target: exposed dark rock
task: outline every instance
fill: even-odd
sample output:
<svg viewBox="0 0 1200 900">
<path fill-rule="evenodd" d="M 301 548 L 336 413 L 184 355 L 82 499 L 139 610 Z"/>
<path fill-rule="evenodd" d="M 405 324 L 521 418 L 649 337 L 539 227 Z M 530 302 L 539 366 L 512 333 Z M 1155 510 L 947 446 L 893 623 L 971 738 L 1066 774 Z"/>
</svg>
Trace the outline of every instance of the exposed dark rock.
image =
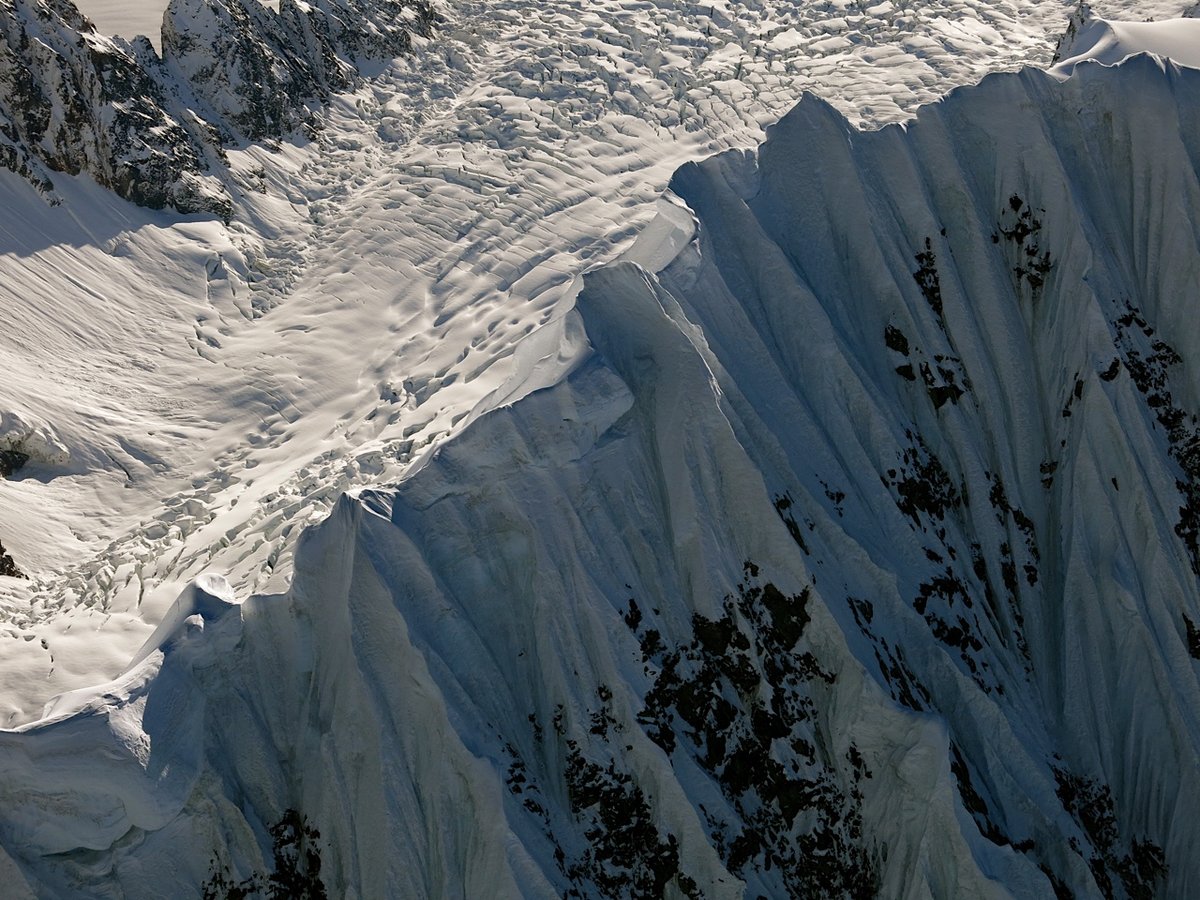
<svg viewBox="0 0 1200 900">
<path fill-rule="evenodd" d="M 683 896 L 697 899 L 702 896 L 694 881 L 683 872 L 676 837 L 659 833 L 644 793 L 630 775 L 612 762 L 602 766 L 586 758 L 575 741 L 569 741 L 565 775 L 571 812 L 584 823 L 588 847 L 579 859 L 566 866 L 566 874 L 578 885 L 593 884 L 601 896 L 651 900 L 662 897 L 667 886 L 673 882 Z M 580 890 L 570 890 L 567 897 L 584 897 Z"/>
<path fill-rule="evenodd" d="M 1142 315 L 1140 309 L 1126 301 L 1123 313 L 1112 323 L 1115 332 L 1114 343 L 1126 370 L 1145 401 L 1146 405 L 1166 434 L 1168 453 L 1182 472 L 1175 482 L 1184 502 L 1179 511 L 1180 519 L 1173 529 L 1188 551 L 1193 571 L 1200 575 L 1200 429 L 1195 426 L 1196 417 L 1177 403 L 1170 387 L 1171 372 L 1185 362 L 1174 348 L 1155 336 L 1155 329 Z"/>
<path fill-rule="evenodd" d="M 1106 899 L 1120 896 L 1114 887 L 1119 883 L 1124 889 L 1125 895 L 1134 900 L 1150 900 L 1157 895 L 1167 871 L 1164 852 L 1157 844 L 1147 839 L 1124 841 L 1120 832 L 1111 790 L 1107 785 L 1056 767 L 1053 772 L 1058 783 L 1057 794 L 1067 812 L 1076 820 L 1091 846 L 1091 853 L 1085 856 L 1097 885 Z"/>
<path fill-rule="evenodd" d="M 228 219 L 233 204 L 220 179 L 225 175 L 221 141 L 276 139 L 305 126 L 315 127 L 314 112 L 331 93 L 351 87 L 359 76 L 359 61 L 395 57 L 412 49 L 412 34 L 429 35 L 439 18 L 426 0 L 320 0 L 304 4 L 281 0 L 278 13 L 253 0 L 172 0 L 164 22 L 162 60 L 145 38 L 132 42 L 102 37 L 68 0 L 19 0 L 0 7 L 0 165 L 23 176 L 54 201 L 51 172 L 87 173 L 125 199 L 146 207 L 212 213 Z"/>
<path fill-rule="evenodd" d="M 1034 210 L 1018 194 L 1013 194 L 1001 215 L 996 231 L 992 237 L 994 243 L 1004 241 L 1016 287 L 1019 293 L 1023 285 L 1028 286 L 1030 298 L 1035 302 L 1040 299 L 1045 282 L 1054 265 L 1050 252 L 1041 248 L 1042 221 L 1034 214 Z"/>
<path fill-rule="evenodd" d="M 273 869 L 269 874 L 257 872 L 239 883 L 232 878 L 228 868 L 214 859 L 210 876 L 202 887 L 204 900 L 246 900 L 251 897 L 288 898 L 292 900 L 327 900 L 328 894 L 321 877 L 320 833 L 297 810 L 288 809 L 281 820 L 269 829 L 273 842 L 272 853 Z"/>
<path fill-rule="evenodd" d="M 969 765 L 957 745 L 951 743 L 951 769 L 956 780 L 960 796 L 964 806 L 974 819 L 981 833 L 991 841 L 1001 846 L 1010 845 L 1010 841 L 992 820 L 988 805 L 976 788 L 971 776 Z"/>
<path fill-rule="evenodd" d="M 1200 660 L 1200 629 L 1185 613 L 1183 617 L 1185 625 L 1187 647 L 1189 654 L 1193 659 Z"/>
<path fill-rule="evenodd" d="M 428 37 L 439 20 L 430 3 L 420 0 L 391 0 L 369 3 L 358 0 L 321 0 L 304 4 L 281 0 L 278 13 L 255 0 L 171 0 L 163 23 L 163 58 L 183 73 L 197 99 L 207 108 L 203 111 L 228 139 L 262 140 L 279 137 L 304 126 L 315 128 L 314 109 L 336 91 L 348 89 L 357 81 L 360 61 L 396 57 L 411 51 L 413 33 Z"/>
<path fill-rule="evenodd" d="M 0 478 L 8 478 L 17 472 L 30 460 L 28 455 L 20 451 L 12 449 L 0 450 Z"/>
<path fill-rule="evenodd" d="M 12 557 L 6 552 L 2 543 L 0 543 L 0 576 L 16 577 L 23 578 L 27 577 L 17 567 Z"/>
<path fill-rule="evenodd" d="M 810 553 L 809 549 L 804 539 L 803 534 L 794 516 L 790 511 L 794 505 L 790 492 L 781 495 L 777 495 L 773 500 L 774 507 L 787 528 L 794 541 L 806 555 Z"/>
<path fill-rule="evenodd" d="M 670 755 L 685 753 L 714 781 L 738 817 L 733 823 L 707 816 L 710 838 L 731 871 L 745 875 L 777 871 L 782 886 L 790 896 L 871 896 L 876 888 L 874 854 L 862 832 L 860 780 L 871 776 L 856 748 L 847 752 L 845 769 L 823 760 L 818 748 L 832 743 L 815 712 L 813 693 L 836 681 L 836 673 L 825 670 L 813 652 L 802 649 L 807 623 L 809 590 L 789 596 L 770 582 L 759 583 L 757 566 L 747 563 L 737 597 L 726 597 L 720 618 L 693 616 L 693 642 L 669 650 L 658 642 L 654 648 L 646 646 L 650 630 L 638 635 L 656 678 L 638 718 L 649 737 Z"/>
<path fill-rule="evenodd" d="M 885 327 L 884 337 L 886 346 L 890 349 L 906 357 L 909 356 L 910 350 L 909 342 L 904 334 L 897 328 L 891 325 Z"/>
<path fill-rule="evenodd" d="M 1079 30 L 1085 22 L 1092 18 L 1093 14 L 1089 5 L 1084 0 L 1080 0 L 1070 15 L 1064 33 L 1058 38 L 1051 61 L 1054 65 L 1070 54 L 1074 47 Z"/>
<path fill-rule="evenodd" d="M 897 493 L 896 505 L 901 512 L 912 519 L 916 527 L 920 527 L 922 514 L 931 522 L 940 522 L 949 510 L 961 503 L 958 492 L 941 462 L 924 444 L 919 438 L 915 438 L 915 445 L 903 451 L 902 460 L 904 466 L 899 472 L 890 469 L 889 476 L 892 481 L 885 480 Z"/>
<path fill-rule="evenodd" d="M 939 277 L 936 265 L 936 257 L 933 251 L 931 239 L 926 237 L 924 243 L 924 250 L 916 254 L 915 259 L 918 265 L 918 270 L 912 274 L 922 294 L 935 313 L 941 327 L 945 329 L 944 312 Z"/>
</svg>

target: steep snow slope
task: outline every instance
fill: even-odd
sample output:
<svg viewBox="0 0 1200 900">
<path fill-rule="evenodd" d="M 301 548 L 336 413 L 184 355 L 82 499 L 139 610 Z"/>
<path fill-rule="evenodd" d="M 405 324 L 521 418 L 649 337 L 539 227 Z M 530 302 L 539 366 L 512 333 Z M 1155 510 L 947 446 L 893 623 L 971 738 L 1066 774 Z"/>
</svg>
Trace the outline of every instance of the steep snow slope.
<svg viewBox="0 0 1200 900">
<path fill-rule="evenodd" d="M 30 581 L 0 578 L 6 650 L 0 657 L 0 695 L 7 724 L 30 720 L 52 694 L 112 677 L 189 579 L 210 568 L 225 573 L 241 594 L 286 588 L 293 545 L 303 525 L 325 515 L 340 492 L 353 484 L 392 480 L 483 411 L 556 378 L 555 360 L 525 335 L 565 314 L 581 272 L 624 253 L 655 214 L 662 189 L 679 163 L 726 147 L 750 144 L 809 85 L 865 124 L 897 119 L 956 83 L 1031 58 L 1047 60 L 1064 10 L 1058 3 L 880 5 L 864 9 L 784 3 L 678 5 L 444 3 L 445 23 L 409 56 L 372 74 L 354 93 L 334 96 L 314 137 L 229 148 L 231 224 L 135 209 L 82 179 L 54 176 L 63 205 L 50 209 L 20 180 L 0 172 L 5 205 L 0 314 L 6 381 L 0 441 L 33 453 L 34 461 L 0 488 L 0 541 Z M 1116 12 L 1166 7 L 1113 4 Z"/>
<path fill-rule="evenodd" d="M 1079 62 L 1090 60 L 1110 65 L 1118 63 L 1137 53 L 1151 53 L 1190 67 L 1200 66 L 1200 20 L 1173 20 L 1162 22 L 1121 22 L 1084 17 L 1077 25 L 1074 20 L 1058 50 L 1060 61 L 1052 69 L 1068 76 Z"/>
<path fill-rule="evenodd" d="M 1170 869 L 1163 895 L 1186 897 L 1196 892 L 1195 837 L 1187 811 L 1196 805 L 1198 682 L 1196 495 L 1196 375 L 1188 360 L 1198 336 L 1190 304 L 1197 271 L 1194 74 L 1140 56 L 1114 74 L 1089 64 L 1061 87 L 1037 73 L 989 81 L 926 110 L 909 130 L 854 136 L 827 106 L 808 100 L 773 130 L 756 163 L 726 158 L 682 170 L 671 185 L 702 220 L 698 261 L 669 269 L 662 283 L 705 339 L 704 350 L 784 518 L 792 518 L 815 577 L 860 658 L 905 703 L 943 715 L 960 760 L 959 788 L 981 831 L 998 844 L 1020 846 L 1064 880 L 1057 851 L 1044 852 L 1041 818 L 1062 802 L 1096 883 L 1073 886 L 1088 895 L 1134 894 L 1146 842 L 1162 847 Z M 888 657 L 887 646 L 903 648 L 919 691 Z M 1053 773 L 1054 794 L 1026 779 Z"/>
<path fill-rule="evenodd" d="M 883 896 L 1194 896 L 1200 702 L 1196 520 L 1197 323 L 1189 305 L 1200 262 L 1197 73 L 1142 56 L 1114 68 L 1084 63 L 1065 82 L 1037 71 L 995 76 L 923 110 L 909 127 L 863 133 L 811 95 L 770 131 L 762 148 L 684 166 L 670 183 L 696 220 L 674 204 L 631 253 L 659 273 L 627 260 L 588 275 L 574 303 L 525 346 L 552 364 L 537 389 L 474 420 L 389 489 L 355 492 L 301 540 L 291 589 L 238 603 L 225 583 L 205 579 L 183 595 L 130 669 L 113 683 L 56 701 L 45 721 L 0 735 L 1 842 L 13 869 L 39 894 L 185 896 L 223 866 L 235 881 L 268 864 L 271 825 L 295 808 L 319 829 L 323 877 L 346 896 L 779 896 L 875 889 Z"/>
</svg>

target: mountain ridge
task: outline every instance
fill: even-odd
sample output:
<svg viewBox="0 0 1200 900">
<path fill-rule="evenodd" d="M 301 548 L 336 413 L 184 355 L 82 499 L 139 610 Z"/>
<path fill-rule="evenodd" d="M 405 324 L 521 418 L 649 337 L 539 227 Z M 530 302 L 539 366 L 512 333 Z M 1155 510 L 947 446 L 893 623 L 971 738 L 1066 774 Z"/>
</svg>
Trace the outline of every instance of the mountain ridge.
<svg viewBox="0 0 1200 900">
<path fill-rule="evenodd" d="M 141 666 L 151 702 L 100 693 L 83 715 L 5 733 L 4 802 L 32 822 L 43 798 L 39 747 L 70 723 L 125 739 L 117 754 L 136 785 L 177 754 L 174 778 L 192 778 L 165 816 L 102 820 L 119 841 L 72 833 L 90 799 L 66 796 L 63 835 L 0 831 L 6 854 L 44 891 L 116 880 L 134 897 L 147 871 L 183 892 L 210 874 L 201 839 L 238 878 L 267 864 L 270 825 L 297 808 L 322 833 L 323 872 L 352 896 L 435 894 L 451 883 L 513 896 L 784 895 L 826 885 L 894 894 L 1188 896 L 1200 876 L 1191 855 L 1200 692 L 1187 622 L 1200 619 L 1188 525 L 1187 426 L 1198 395 L 1187 352 L 1200 339 L 1186 302 L 1200 256 L 1190 205 L 1165 199 L 1200 196 L 1194 160 L 1200 129 L 1188 103 L 1200 73 L 1141 56 L 1113 68 L 1083 63 L 1066 82 L 1036 71 L 994 76 L 923 110 L 909 127 L 860 133 L 826 103 L 807 96 L 754 153 L 736 151 L 681 168 L 670 185 L 682 203 L 642 257 L 587 274 L 577 300 L 541 338 L 554 377 L 478 419 L 423 460 L 397 487 L 341 498 L 329 520 L 302 538 L 289 594 L 251 599 L 217 619 L 186 617 L 176 640 Z M 161 739 L 172 714 L 195 741 Z M 691 240 L 682 240 L 683 209 L 696 219 Z M 148 733 L 154 767 L 136 755 Z"/>
<path fill-rule="evenodd" d="M 0 164 L 26 179 L 53 202 L 59 202 L 50 173 L 88 174 L 123 198 L 150 208 L 214 214 L 228 221 L 234 210 L 223 146 L 248 141 L 277 140 L 301 129 L 318 127 L 309 108 L 354 85 L 361 64 L 410 52 L 413 34 L 428 37 L 439 16 L 425 0 L 392 0 L 382 5 L 355 0 L 326 0 L 301 6 L 293 0 L 283 0 L 276 11 L 253 0 L 173 0 L 165 13 L 161 56 L 146 39 L 107 38 L 68 0 L 16 0 L 0 8 L 2 64 L 0 71 Z"/>
</svg>

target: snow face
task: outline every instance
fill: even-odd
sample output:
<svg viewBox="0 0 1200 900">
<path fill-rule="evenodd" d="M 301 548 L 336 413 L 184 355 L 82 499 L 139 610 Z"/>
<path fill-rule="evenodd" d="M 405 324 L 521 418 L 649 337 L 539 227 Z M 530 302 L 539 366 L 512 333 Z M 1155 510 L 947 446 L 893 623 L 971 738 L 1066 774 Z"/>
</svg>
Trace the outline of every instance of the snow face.
<svg viewBox="0 0 1200 900">
<path fill-rule="evenodd" d="M 227 575 L 241 594 L 286 588 L 294 543 L 304 525 L 325 515 L 340 492 L 358 483 L 393 480 L 486 409 L 554 380 L 561 364 L 526 336 L 563 316 L 584 270 L 622 255 L 654 216 L 662 190 L 678 164 L 728 147 L 749 145 L 809 87 L 827 97 L 854 121 L 870 125 L 904 117 L 919 104 L 988 70 L 1048 57 L 1062 24 L 1059 4 L 945 5 L 853 11 L 780 3 L 751 8 L 663 3 L 632 10 L 616 3 L 590 3 L 554 11 L 517 5 L 443 4 L 446 21 L 433 40 L 325 108 L 317 137 L 227 151 L 235 213 L 230 224 L 137 210 L 84 180 L 54 175 L 61 206 L 52 210 L 20 181 L 0 172 L 4 203 L 0 320 L 11 340 L 0 345 L 6 374 L 4 421 L 24 421 L 58 448 L 50 464 L 34 461 L 0 488 L 4 545 L 30 579 L 0 582 L 0 606 L 13 639 L 0 665 L 6 722 L 29 721 L 54 693 L 102 681 L 120 670 L 186 583 L 210 567 Z M 839 50 L 815 44 L 834 31 L 855 38 Z M 1168 6 L 1138 4 L 1138 13 L 1162 15 Z"/>
<path fill-rule="evenodd" d="M 31 580 L 0 578 L 6 635 L 0 670 L 9 725 L 31 722 L 54 693 L 102 684 L 54 703 L 54 719 L 3 735 L 1 861 L 44 896 L 112 887 L 189 896 L 210 875 L 208 847 L 240 878 L 267 864 L 270 826 L 299 808 L 321 828 L 330 879 L 363 897 L 421 895 L 449 883 L 469 896 L 603 893 L 610 877 L 780 895 L 807 875 L 727 853 L 749 826 L 791 860 L 831 841 L 829 878 L 875 875 L 888 893 L 1048 895 L 1052 877 L 1087 895 L 1126 872 L 1157 886 L 1160 848 L 1172 894 L 1195 892 L 1186 811 L 1194 800 L 1194 583 L 1187 569 L 1196 527 L 1179 510 L 1194 389 L 1183 356 L 1196 343 L 1183 305 L 1194 269 L 1187 208 L 1160 200 L 1190 195 L 1191 76 L 1136 60 L 1109 77 L 1090 65 L 1061 90 L 1033 75 L 993 81 L 934 106 L 912 130 L 859 134 L 850 125 L 899 119 L 952 85 L 1049 50 L 1060 6 L 891 8 L 589 4 L 577 9 L 455 4 L 443 31 L 323 110 L 323 136 L 230 151 L 237 209 L 230 223 L 144 211 L 80 179 L 56 177 L 60 207 L 4 173 L 4 435 L 49 450 L 0 486 L 5 545 Z M 805 783 L 743 784 L 731 771 L 686 692 L 725 697 L 744 738 L 778 692 L 795 710 L 778 745 L 741 747 L 763 772 L 793 762 Z M 852 118 L 809 98 L 764 148 L 680 171 L 664 209 L 660 192 L 681 161 L 753 141 L 809 85 Z M 639 824 L 636 862 L 613 873 L 586 838 L 594 823 L 619 814 Z M 821 796 L 799 823 L 783 819 L 790 790 Z M 240 604 L 192 579 L 220 570 Z M 339 500 L 345 489 L 374 481 L 401 487 Z M 581 272 L 625 256 L 629 263 L 582 280 Z"/>
<path fill-rule="evenodd" d="M 1197 881 L 1178 816 L 1190 805 L 1195 751 L 1161 735 L 1191 735 L 1197 711 L 1196 569 L 1190 448 L 1196 380 L 1185 358 L 1196 336 L 1184 286 L 1195 273 L 1193 118 L 1185 101 L 1197 74 L 1139 56 L 1114 73 L 1084 65 L 1061 87 L 1040 73 L 990 79 L 922 112 L 905 133 L 848 134 L 839 116 L 812 98 L 774 127 L 756 160 L 728 156 L 681 170 L 671 187 L 698 214 L 701 238 L 697 251 L 659 276 L 703 345 L 744 446 L 752 450 L 822 589 L 860 659 L 905 705 L 936 710 L 948 725 L 963 801 L 983 835 L 1037 857 L 1043 823 L 1067 813 L 1092 845 L 1073 861 L 1053 850 L 1038 862 L 1071 883 L 1055 866 L 1089 864 L 1076 893 L 1102 895 L 1145 841 L 1179 851 L 1162 894 L 1187 896 Z M 1050 791 L 1023 780 L 1039 770 L 1053 779 Z M 898 668 L 887 654 L 899 646 L 908 661 Z"/>
<path fill-rule="evenodd" d="M 268 865 L 271 825 L 296 808 L 321 831 L 322 875 L 345 896 L 427 896 L 449 887 L 468 896 L 800 895 L 822 885 L 894 896 L 1188 896 L 1195 892 L 1196 722 L 1200 709 L 1193 421 L 1200 397 L 1188 355 L 1199 339 L 1187 289 L 1198 272 L 1195 96 L 1200 74 L 1139 56 L 1116 68 L 1083 65 L 1065 83 L 1038 71 L 992 77 L 922 111 L 909 127 L 858 132 L 826 102 L 807 96 L 754 152 L 734 151 L 677 171 L 669 204 L 625 260 L 591 273 L 513 367 L 532 380 L 425 455 L 392 488 L 355 491 L 300 540 L 290 590 L 233 603 L 234 589 L 209 579 L 186 591 L 133 666 L 115 681 L 51 706 L 49 719 L 0 736 L 4 853 L 37 893 L 102 889 L 187 896 L 223 866 L 236 881 Z"/>
<path fill-rule="evenodd" d="M 1090 18 L 1075 29 L 1075 33 L 1060 49 L 1061 60 L 1052 68 L 1053 72 L 1069 75 L 1079 63 L 1089 60 L 1108 65 L 1116 64 L 1137 53 L 1150 53 L 1189 67 L 1200 67 L 1200 21 L 1179 19 L 1162 22 L 1113 22 Z"/>
</svg>

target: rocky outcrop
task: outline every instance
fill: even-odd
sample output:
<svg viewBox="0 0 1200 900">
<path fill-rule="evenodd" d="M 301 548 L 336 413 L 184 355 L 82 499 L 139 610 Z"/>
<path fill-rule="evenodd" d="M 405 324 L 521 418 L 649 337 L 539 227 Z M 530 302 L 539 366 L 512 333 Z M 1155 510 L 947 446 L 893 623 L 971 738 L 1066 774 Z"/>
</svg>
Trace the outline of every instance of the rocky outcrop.
<svg viewBox="0 0 1200 900">
<path fill-rule="evenodd" d="M 1079 0 L 1078 4 L 1068 17 L 1067 23 L 1063 33 L 1057 41 L 1052 58 L 1052 63 L 1057 63 L 1068 56 L 1074 46 L 1080 30 L 1084 24 L 1093 18 L 1091 7 L 1083 0 Z"/>
<path fill-rule="evenodd" d="M 428 36 L 437 18 L 431 6 L 422 0 L 395 0 L 381 4 L 368 4 L 354 0 L 337 0 L 301 5 L 291 0 L 282 0 L 278 13 L 255 0 L 172 0 L 165 17 L 163 31 L 163 58 L 177 67 L 213 120 L 224 126 L 226 138 L 258 140 L 276 137 L 312 122 L 310 107 L 326 99 L 333 92 L 351 87 L 358 75 L 359 60 L 397 56 L 411 50 L 411 31 Z"/>
<path fill-rule="evenodd" d="M 22 468 L 29 458 L 27 454 L 19 450 L 7 449 L 0 449 L 0 478 L 7 478 Z"/>
<path fill-rule="evenodd" d="M 45 193 L 53 190 L 50 172 L 87 173 L 123 197 L 149 208 L 172 207 L 182 212 L 212 212 L 226 216 L 232 211 L 229 199 L 217 180 L 207 175 L 209 150 L 198 135 L 181 123 L 181 111 L 172 111 L 153 65 L 155 58 L 149 46 L 105 38 L 66 0 L 17 3 L 0 12 L 0 163 L 29 179 Z"/>
<path fill-rule="evenodd" d="M 5 549 L 2 543 L 0 543 L 0 576 L 23 578 L 26 577 L 18 568 L 10 554 Z"/>
<path fill-rule="evenodd" d="M 231 216 L 232 202 L 222 183 L 221 143 L 276 138 L 314 123 L 313 114 L 332 93 L 353 86 L 361 59 L 395 56 L 411 50 L 411 33 L 429 35 L 438 16 L 425 0 L 397 0 L 369 5 L 358 0 L 329 0 L 303 5 L 283 0 L 277 13 L 254 0 L 173 0 L 164 19 L 162 59 L 144 37 L 131 42 L 103 37 L 69 0 L 19 0 L 0 8 L 0 165 L 25 177 L 54 202 L 52 172 L 87 173 L 123 197 L 143 206 Z"/>
<path fill-rule="evenodd" d="M 324 35 L 314 32 L 312 45 L 292 47 L 280 17 L 254 0 L 173 0 L 165 17 L 163 31 L 164 57 L 178 66 L 212 120 L 222 125 L 226 139 L 247 138 L 254 141 L 279 135 L 298 127 L 307 120 L 306 102 L 327 96 L 329 89 L 349 86 L 349 73 Z"/>
</svg>

